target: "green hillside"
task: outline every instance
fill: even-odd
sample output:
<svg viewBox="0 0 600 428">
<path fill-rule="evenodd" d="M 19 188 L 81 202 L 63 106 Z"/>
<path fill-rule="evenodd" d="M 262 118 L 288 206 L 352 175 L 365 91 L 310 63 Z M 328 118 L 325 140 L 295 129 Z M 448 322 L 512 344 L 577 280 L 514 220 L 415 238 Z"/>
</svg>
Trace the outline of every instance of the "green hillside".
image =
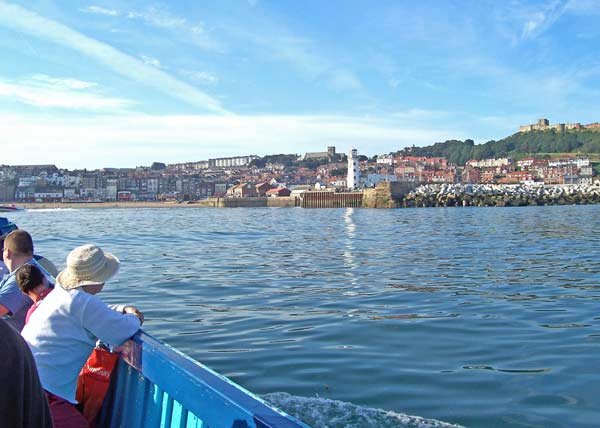
<svg viewBox="0 0 600 428">
<path fill-rule="evenodd" d="M 552 131 L 534 131 L 514 134 L 498 141 L 493 140 L 477 145 L 470 139 L 464 141 L 456 140 L 450 140 L 423 147 L 410 147 L 396 153 L 400 155 L 444 157 L 460 166 L 470 159 L 481 159 L 503 157 L 510 157 L 516 159 L 532 155 L 543 156 L 549 156 L 554 153 L 571 154 L 600 154 L 600 132 L 589 130 L 569 131 L 559 132 Z"/>
</svg>

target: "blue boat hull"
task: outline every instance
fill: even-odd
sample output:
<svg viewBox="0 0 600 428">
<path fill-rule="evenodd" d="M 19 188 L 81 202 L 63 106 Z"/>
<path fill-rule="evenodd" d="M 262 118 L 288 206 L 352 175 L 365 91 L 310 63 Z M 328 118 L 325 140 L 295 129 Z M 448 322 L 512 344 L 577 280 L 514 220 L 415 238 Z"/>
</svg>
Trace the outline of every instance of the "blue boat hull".
<svg viewBox="0 0 600 428">
<path fill-rule="evenodd" d="M 162 342 L 141 332 L 124 345 L 122 355 L 98 420 L 98 426 L 114 428 L 119 427 L 136 428 L 140 427 L 199 428 L 309 428 L 307 425 L 272 407 L 256 396 L 226 378 Z"/>
</svg>

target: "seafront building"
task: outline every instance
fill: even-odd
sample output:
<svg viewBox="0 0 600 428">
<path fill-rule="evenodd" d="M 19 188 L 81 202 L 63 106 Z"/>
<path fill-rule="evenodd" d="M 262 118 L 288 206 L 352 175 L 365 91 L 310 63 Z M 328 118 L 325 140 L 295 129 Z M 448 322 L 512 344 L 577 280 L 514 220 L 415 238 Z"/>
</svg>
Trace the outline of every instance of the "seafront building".
<svg viewBox="0 0 600 428">
<path fill-rule="evenodd" d="M 259 157 L 255 155 L 251 155 L 249 156 L 243 156 L 224 158 L 209 159 L 207 163 L 207 167 L 216 167 L 220 168 L 233 167 L 246 166 L 250 164 L 254 160 L 259 159 Z"/>
<path fill-rule="evenodd" d="M 496 159 L 470 160 L 465 164 L 468 166 L 479 168 L 499 167 L 511 165 L 513 162 L 513 160 L 509 158 L 498 158 Z"/>
<path fill-rule="evenodd" d="M 294 155 L 279 155 L 262 158 L 253 155 L 168 165 L 156 161 L 150 167 L 122 168 L 105 168 L 93 171 L 60 169 L 54 165 L 0 165 L 0 202 L 109 201 L 190 201 L 214 197 L 282 197 L 289 192 L 293 196 L 308 189 L 341 192 L 378 186 L 381 182 L 404 183 L 411 185 L 444 183 L 525 184 L 592 184 L 595 172 L 588 157 L 576 157 L 557 159 L 545 159 L 530 157 L 515 161 L 509 158 L 470 160 L 463 166 L 453 164 L 442 157 L 427 157 L 385 154 L 372 157 L 359 156 L 357 149 L 352 148 L 347 155 L 337 153 L 331 145 L 326 152 L 307 153 L 299 159 Z"/>
</svg>

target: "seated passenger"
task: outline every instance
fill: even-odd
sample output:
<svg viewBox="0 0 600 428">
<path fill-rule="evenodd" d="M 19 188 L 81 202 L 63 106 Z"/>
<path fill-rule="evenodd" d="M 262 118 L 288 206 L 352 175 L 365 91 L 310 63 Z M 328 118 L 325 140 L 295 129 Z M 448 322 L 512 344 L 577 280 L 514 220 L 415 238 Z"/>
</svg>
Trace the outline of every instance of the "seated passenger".
<svg viewBox="0 0 600 428">
<path fill-rule="evenodd" d="M 18 228 L 15 224 L 11 222 L 5 217 L 0 217 L 0 253 L 3 253 L 4 244 L 4 240 L 8 234 L 14 230 L 17 230 Z M 7 275 L 10 273 L 3 260 L 0 254 L 0 281 L 2 281 L 5 275 Z"/>
<path fill-rule="evenodd" d="M 34 428 L 52 428 L 52 422 L 46 398 L 40 382 L 34 361 L 29 348 L 21 336 L 4 322 L 0 319 L 0 426 L 5 427 Z"/>
<path fill-rule="evenodd" d="M 42 385 L 46 391 L 55 426 L 87 427 L 87 422 L 75 407 L 76 402 L 75 397 L 78 376 L 84 364 L 91 353 L 98 339 L 110 345 L 120 345 L 137 332 L 143 321 L 143 315 L 135 308 L 127 306 L 108 306 L 95 295 L 102 290 L 104 283 L 115 275 L 119 268 L 119 260 L 111 254 L 103 252 L 98 246 L 84 245 L 73 250 L 67 257 L 67 267 L 57 277 L 57 285 L 33 314 L 21 334 L 29 344 L 36 362 Z"/>
<path fill-rule="evenodd" d="M 27 264 L 32 264 L 37 266 L 45 275 L 50 283 L 54 284 L 54 278 L 43 269 L 34 258 L 33 253 L 34 249 L 31 237 L 25 230 L 14 230 L 8 234 L 4 240 L 3 255 L 4 262 L 10 272 L 0 283 L 0 316 L 9 316 L 6 320 L 9 324 L 19 331 L 23 328 L 27 311 L 33 302 L 28 296 L 22 293 L 17 284 L 15 276 L 18 269 Z"/>
<path fill-rule="evenodd" d="M 11 232 L 18 229 L 17 225 L 13 223 L 4 217 L 0 217 L 0 282 L 4 276 L 10 273 L 3 260 L 2 261 L 2 256 L 4 245 L 4 240 L 7 235 Z M 56 266 L 48 259 L 40 255 L 34 254 L 34 258 L 45 270 L 48 273 L 54 278 L 58 273 Z"/>
<path fill-rule="evenodd" d="M 42 272 L 38 267 L 31 264 L 27 264 L 18 269 L 16 275 L 16 281 L 20 290 L 30 298 L 34 302 L 26 313 L 25 323 L 27 323 L 31 315 L 37 308 L 43 299 L 52 289 L 48 287 L 48 283 L 46 278 Z"/>
<path fill-rule="evenodd" d="M 45 271 L 53 277 L 55 278 L 58 274 L 59 272 L 57 268 L 52 261 L 40 255 L 36 254 L 34 254 L 34 258 L 38 265 L 42 267 Z"/>
</svg>

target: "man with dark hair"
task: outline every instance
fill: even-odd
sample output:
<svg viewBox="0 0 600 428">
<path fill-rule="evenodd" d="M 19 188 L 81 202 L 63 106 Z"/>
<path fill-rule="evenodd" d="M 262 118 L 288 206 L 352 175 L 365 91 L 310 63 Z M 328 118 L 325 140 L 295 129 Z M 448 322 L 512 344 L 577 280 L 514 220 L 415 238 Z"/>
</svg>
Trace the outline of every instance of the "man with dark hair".
<svg viewBox="0 0 600 428">
<path fill-rule="evenodd" d="M 15 230 L 7 235 L 4 241 L 3 257 L 4 261 L 10 273 L 0 283 L 0 316 L 11 315 L 5 321 L 19 331 L 23 328 L 27 311 L 33 302 L 28 296 L 21 292 L 17 284 L 15 275 L 18 269 L 26 264 L 32 264 L 37 266 L 47 277 L 52 278 L 35 260 L 33 256 L 34 249 L 32 239 L 29 233 L 23 230 Z"/>
</svg>

